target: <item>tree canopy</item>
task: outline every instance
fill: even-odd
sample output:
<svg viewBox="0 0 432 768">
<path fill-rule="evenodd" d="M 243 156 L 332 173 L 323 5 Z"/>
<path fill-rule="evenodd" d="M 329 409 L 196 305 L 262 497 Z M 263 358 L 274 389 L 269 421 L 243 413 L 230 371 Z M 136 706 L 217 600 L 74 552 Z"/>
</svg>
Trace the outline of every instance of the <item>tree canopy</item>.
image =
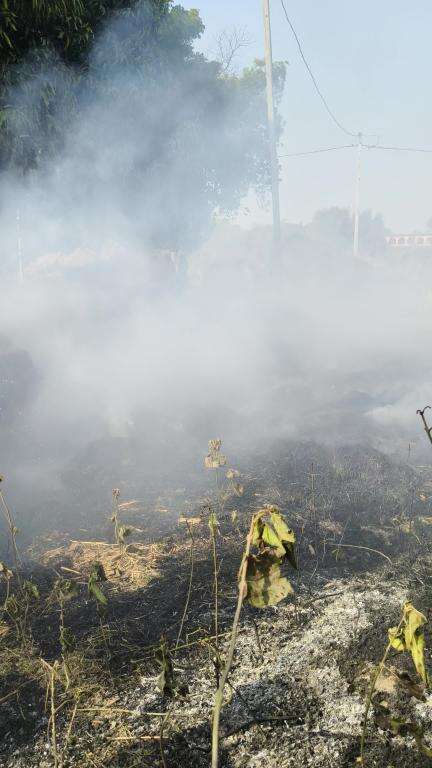
<svg viewBox="0 0 432 768">
<path fill-rule="evenodd" d="M 149 239 L 164 247 L 183 247 L 196 237 L 202 223 L 208 222 L 215 210 L 232 211 L 251 186 L 262 193 L 269 185 L 268 144 L 265 99 L 265 75 L 263 62 L 257 61 L 239 76 L 226 72 L 220 63 L 208 59 L 193 48 L 205 28 L 197 10 L 187 10 L 169 0 L 148 0 L 133 3 L 117 0 L 0 0 L 0 168 L 25 173 L 45 166 L 72 152 L 86 159 L 87 168 L 93 167 L 94 194 L 99 186 L 115 180 L 123 201 L 132 199 L 147 211 L 147 219 L 155 222 Z M 284 64 L 275 65 L 276 95 L 282 94 L 285 75 Z M 94 169 L 101 168 L 101 152 L 104 158 L 102 179 Z"/>
</svg>

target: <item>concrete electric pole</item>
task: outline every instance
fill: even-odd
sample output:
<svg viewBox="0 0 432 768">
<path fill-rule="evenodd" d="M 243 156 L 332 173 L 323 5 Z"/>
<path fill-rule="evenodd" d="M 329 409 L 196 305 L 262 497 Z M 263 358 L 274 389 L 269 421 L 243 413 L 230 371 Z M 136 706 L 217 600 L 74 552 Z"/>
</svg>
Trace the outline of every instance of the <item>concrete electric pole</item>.
<svg viewBox="0 0 432 768">
<path fill-rule="evenodd" d="M 22 245 L 21 232 L 20 211 L 21 210 L 17 209 L 16 214 L 16 224 L 17 246 L 17 256 L 18 278 L 19 282 L 23 283 L 24 281 L 23 262 L 22 257 Z"/>
<path fill-rule="evenodd" d="M 353 254 L 354 258 L 358 258 L 359 244 L 359 219 L 360 197 L 361 166 L 362 135 L 361 133 L 358 134 L 357 155 L 356 177 L 355 188 L 354 215 L 353 247 Z"/>
<path fill-rule="evenodd" d="M 272 200 L 273 220 L 273 234 L 275 246 L 278 246 L 280 241 L 280 214 L 279 191 L 279 167 L 276 146 L 275 115 L 274 108 L 272 54 L 271 28 L 270 17 L 270 9 L 269 0 L 263 0 L 264 29 L 265 35 L 265 54 L 267 98 L 268 125 L 270 150 L 271 172 Z"/>
</svg>

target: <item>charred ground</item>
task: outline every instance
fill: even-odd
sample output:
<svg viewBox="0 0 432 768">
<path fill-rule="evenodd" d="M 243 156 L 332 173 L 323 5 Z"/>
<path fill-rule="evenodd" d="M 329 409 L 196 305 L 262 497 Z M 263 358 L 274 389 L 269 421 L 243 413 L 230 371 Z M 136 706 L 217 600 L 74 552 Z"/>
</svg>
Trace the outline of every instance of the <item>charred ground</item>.
<svg viewBox="0 0 432 768">
<path fill-rule="evenodd" d="M 65 766 L 164 766 L 209 766 L 211 714 L 216 681 L 214 623 L 214 577 L 208 521 L 209 505 L 218 506 L 219 531 L 217 536 L 220 652 L 223 656 L 235 606 L 237 573 L 250 514 L 266 503 L 276 504 L 284 513 L 297 534 L 299 571 L 289 573 L 295 596 L 279 606 L 261 611 L 245 606 L 223 714 L 221 763 L 224 767 L 304 765 L 343 768 L 356 762 L 367 681 L 387 642 L 387 629 L 397 623 L 403 601 L 410 598 L 428 616 L 432 600 L 432 570 L 428 521 L 430 469 L 402 464 L 364 446 L 332 450 L 312 444 L 280 444 L 262 456 L 244 457 L 239 467 L 244 492 L 219 500 L 213 481 L 194 476 L 187 488 L 167 487 L 140 499 L 122 511 L 123 518 L 141 531 L 123 549 L 114 544 L 108 508 L 90 525 L 39 537 L 28 551 L 23 573 L 39 587 L 40 597 L 29 605 L 27 643 L 18 642 L 12 622 L 5 615 L 0 668 L 0 726 L 2 739 L 0 766 L 53 766 L 52 743 L 47 739 L 50 711 L 45 699 L 47 680 L 41 659 L 52 665 L 61 658 L 59 606 L 51 596 L 57 577 L 71 575 L 78 582 L 78 595 L 64 606 L 64 623 L 75 634 L 75 648 L 70 654 L 71 682 L 67 690 L 58 679 L 55 694 L 58 759 Z M 395 735 L 379 725 L 380 702 L 375 701 L 369 727 L 368 765 L 427 766 L 431 760 L 419 753 L 411 735 Z M 155 682 L 160 671 L 155 656 L 162 634 L 174 650 L 183 616 L 183 626 L 174 662 L 178 690 L 173 700 L 161 695 Z M 385 693 L 395 710 L 432 732 L 431 704 L 427 692 L 417 698 L 394 689 Z M 103 562 L 108 579 L 102 586 L 109 602 L 102 614 L 88 594 L 87 579 L 94 559 Z M 413 678 L 408 661 L 396 654 L 389 664 Z M 163 759 L 160 748 L 162 714 L 169 711 L 171 715 L 163 733 Z M 179 516 L 193 520 L 193 548 L 186 524 L 178 522 Z M 123 500 L 137 497 L 125 484 L 121 489 Z"/>
</svg>

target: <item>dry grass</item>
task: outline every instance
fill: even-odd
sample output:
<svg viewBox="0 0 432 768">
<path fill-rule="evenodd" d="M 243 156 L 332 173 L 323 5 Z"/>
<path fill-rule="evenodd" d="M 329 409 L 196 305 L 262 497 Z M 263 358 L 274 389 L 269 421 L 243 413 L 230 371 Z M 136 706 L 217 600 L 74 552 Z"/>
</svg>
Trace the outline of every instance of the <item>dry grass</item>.
<svg viewBox="0 0 432 768">
<path fill-rule="evenodd" d="M 92 565 L 95 561 L 102 563 L 108 580 L 113 587 L 119 589 L 135 589 L 145 587 L 154 578 L 159 577 L 158 562 L 163 556 L 163 546 L 158 544 L 130 544 L 126 546 L 97 542 L 72 541 L 69 545 L 59 547 L 46 551 L 41 558 L 42 564 L 70 576 L 76 575 L 87 576 L 90 572 Z"/>
</svg>

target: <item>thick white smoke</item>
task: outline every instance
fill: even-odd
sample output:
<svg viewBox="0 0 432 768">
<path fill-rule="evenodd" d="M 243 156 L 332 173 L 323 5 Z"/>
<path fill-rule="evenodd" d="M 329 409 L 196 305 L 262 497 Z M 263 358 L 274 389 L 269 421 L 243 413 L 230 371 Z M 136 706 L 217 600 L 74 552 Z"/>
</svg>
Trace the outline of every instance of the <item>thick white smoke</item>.
<svg viewBox="0 0 432 768">
<path fill-rule="evenodd" d="M 126 440 L 135 468 L 142 458 L 143 473 L 162 468 L 167 475 L 182 452 L 183 467 L 200 461 L 208 437 L 221 436 L 234 453 L 283 437 L 323 441 L 369 441 L 394 451 L 421 434 L 415 411 L 432 398 L 432 364 L 429 359 L 432 262 L 422 259 L 419 270 L 384 253 L 373 262 L 354 261 L 347 251 L 304 247 L 301 259 L 290 237 L 283 239 L 280 269 L 271 269 L 270 232 L 260 229 L 242 233 L 233 224 L 219 224 L 203 243 L 208 211 L 199 207 L 193 189 L 195 171 L 185 175 L 189 157 L 183 155 L 168 167 L 153 167 L 142 191 L 139 179 L 130 189 L 130 170 L 141 165 L 157 150 L 165 115 L 174 110 L 184 113 L 185 131 L 191 125 L 188 98 L 196 83 L 184 82 L 180 93 L 162 89 L 151 95 L 137 86 L 130 101 L 130 79 L 123 99 L 92 102 L 78 124 L 71 125 L 62 159 L 25 179 L 9 176 L 1 180 L 2 293 L 0 307 L 1 350 L 8 362 L 3 375 L 1 469 L 21 488 L 42 498 L 47 487 L 66 492 L 68 471 L 74 463 L 91 465 L 104 440 Z M 186 233 L 182 247 L 172 251 L 159 245 L 158 233 L 176 228 Z M 209 120 L 206 136 L 195 137 L 204 152 L 214 153 L 219 125 Z M 94 67 L 101 66 L 106 50 L 103 38 L 94 52 Z M 13 350 L 28 353 L 16 368 L 10 368 Z M 24 281 L 19 280 L 20 248 L 24 267 Z M 119 463 L 129 460 L 119 451 Z"/>
</svg>

